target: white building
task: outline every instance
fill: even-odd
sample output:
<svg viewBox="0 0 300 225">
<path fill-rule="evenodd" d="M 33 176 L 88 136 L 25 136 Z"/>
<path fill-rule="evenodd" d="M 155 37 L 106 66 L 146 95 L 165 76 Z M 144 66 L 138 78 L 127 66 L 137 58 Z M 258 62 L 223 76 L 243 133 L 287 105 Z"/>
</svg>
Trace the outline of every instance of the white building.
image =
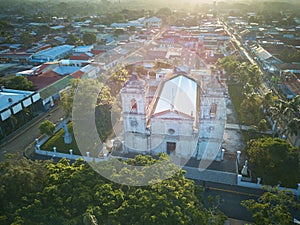
<svg viewBox="0 0 300 225">
<path fill-rule="evenodd" d="M 181 160 L 187 160 L 192 157 L 199 159 L 204 158 L 213 160 L 220 158 L 223 135 L 226 118 L 226 107 L 224 95 L 224 88 L 208 70 L 205 76 L 195 71 L 190 74 L 183 73 L 169 73 L 154 82 L 150 79 L 158 79 L 148 77 L 145 81 L 138 78 L 137 75 L 132 75 L 130 79 L 124 86 L 121 91 L 122 105 L 122 113 L 124 134 L 123 139 L 124 143 L 122 151 L 149 154 L 167 153 L 173 158 Z"/>
</svg>

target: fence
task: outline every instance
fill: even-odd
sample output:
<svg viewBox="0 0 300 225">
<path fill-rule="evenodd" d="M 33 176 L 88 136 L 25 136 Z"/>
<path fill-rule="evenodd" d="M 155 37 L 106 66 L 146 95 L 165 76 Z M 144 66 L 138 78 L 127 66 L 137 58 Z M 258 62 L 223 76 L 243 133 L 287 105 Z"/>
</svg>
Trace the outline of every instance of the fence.
<svg viewBox="0 0 300 225">
<path fill-rule="evenodd" d="M 103 161 L 105 161 L 109 158 L 107 157 L 101 157 L 97 158 L 86 156 L 77 155 L 62 153 L 58 152 L 50 151 L 35 149 L 35 153 L 38 154 L 51 157 L 66 158 L 71 160 L 75 160 L 81 158 L 85 161 L 88 162 L 95 162 L 97 163 Z"/>
<path fill-rule="evenodd" d="M 258 180 L 258 182 L 256 183 L 249 182 L 241 180 L 243 179 L 243 176 L 240 174 L 238 174 L 237 179 L 237 185 L 240 186 L 251 188 L 260 189 L 264 188 L 263 187 L 263 185 L 259 182 L 261 181 L 259 177 Z M 300 183 L 296 184 L 298 185 L 297 189 L 288 188 L 282 187 L 278 187 L 279 190 L 289 191 L 293 193 L 295 195 L 300 196 Z M 272 186 L 266 185 L 266 189 L 269 190 L 273 187 Z"/>
</svg>

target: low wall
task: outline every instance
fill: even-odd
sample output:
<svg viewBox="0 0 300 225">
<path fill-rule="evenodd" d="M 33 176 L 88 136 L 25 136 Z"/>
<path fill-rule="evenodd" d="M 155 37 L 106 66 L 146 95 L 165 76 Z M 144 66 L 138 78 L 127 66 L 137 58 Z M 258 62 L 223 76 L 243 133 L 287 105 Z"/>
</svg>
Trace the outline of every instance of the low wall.
<svg viewBox="0 0 300 225">
<path fill-rule="evenodd" d="M 240 174 L 238 174 L 237 179 L 237 185 L 240 186 L 246 187 L 250 188 L 261 189 L 265 186 L 267 190 L 271 190 L 272 188 L 273 187 L 269 185 L 263 185 L 259 183 L 253 183 L 245 181 L 242 181 L 242 177 L 244 177 Z M 298 188 L 296 189 L 282 187 L 278 187 L 279 190 L 289 191 L 293 193 L 295 195 L 300 196 L 300 184 L 298 184 Z"/>
<path fill-rule="evenodd" d="M 88 162 L 95 162 L 97 163 L 103 161 L 105 161 L 109 158 L 107 157 L 103 157 L 99 158 L 89 157 L 85 156 L 77 155 L 55 152 L 51 151 L 41 150 L 35 149 L 35 153 L 38 154 L 46 156 L 62 158 L 66 158 L 71 160 L 75 160 L 81 158 L 85 161 Z"/>
</svg>

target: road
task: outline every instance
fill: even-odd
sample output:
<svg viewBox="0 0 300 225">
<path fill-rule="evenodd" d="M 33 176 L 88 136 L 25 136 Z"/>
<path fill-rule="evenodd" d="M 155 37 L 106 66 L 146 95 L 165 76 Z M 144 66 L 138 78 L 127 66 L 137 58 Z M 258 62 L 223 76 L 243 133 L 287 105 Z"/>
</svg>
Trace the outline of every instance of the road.
<svg viewBox="0 0 300 225">
<path fill-rule="evenodd" d="M 55 123 L 58 123 L 63 116 L 64 115 L 63 111 L 59 108 L 58 107 L 49 112 L 45 112 L 41 113 L 38 117 L 34 119 L 15 133 L 14 136 L 13 136 L 4 143 L 0 145 L 0 161 L 3 161 L 5 158 L 5 154 L 9 153 L 12 154 L 16 154 L 20 157 L 22 157 L 25 149 L 31 147 L 34 143 L 36 138 L 40 137 L 41 135 L 39 131 L 39 127 L 40 123 L 46 120 L 49 120 Z"/>
<path fill-rule="evenodd" d="M 243 56 L 243 58 L 248 60 L 252 65 L 254 65 L 258 66 L 259 69 L 262 74 L 264 74 L 264 73 L 259 64 L 252 58 L 248 52 L 243 46 L 233 33 L 229 30 L 227 25 L 225 22 L 221 21 L 220 20 L 219 24 L 222 24 L 224 28 L 224 29 L 228 34 L 231 38 L 231 41 L 235 43 L 238 48 L 239 51 L 241 56 Z M 260 94 L 263 96 L 267 90 L 269 90 L 268 86 L 264 81 L 259 89 Z"/>
<path fill-rule="evenodd" d="M 256 65 L 257 65 L 256 63 L 248 53 L 245 48 L 244 48 L 240 42 L 240 41 L 237 40 L 234 34 L 230 32 L 227 26 L 224 22 L 222 22 L 225 30 L 230 36 L 232 41 L 235 42 L 239 49 L 239 50 L 244 57 L 247 58 L 247 59 L 251 64 Z"/>
<path fill-rule="evenodd" d="M 233 185 L 228 185 L 210 182 L 205 182 L 206 189 L 203 194 L 205 200 L 210 195 L 214 197 L 219 196 L 225 201 L 220 207 L 221 211 L 223 212 L 230 218 L 252 222 L 252 218 L 251 213 L 247 211 L 244 207 L 241 206 L 241 201 L 251 199 L 256 199 L 264 193 L 264 190 L 246 188 Z M 194 180 L 196 185 L 204 185 L 203 181 Z"/>
<path fill-rule="evenodd" d="M 252 218 L 251 213 L 247 211 L 244 207 L 241 206 L 241 201 L 251 199 L 257 200 L 265 191 L 260 189 L 255 189 L 237 186 L 235 185 L 228 185 L 210 182 L 205 182 L 205 186 L 207 187 L 203 194 L 205 200 L 210 195 L 214 197 L 219 196 L 225 201 L 220 207 L 221 211 L 225 213 L 229 218 L 251 222 L 253 222 Z M 291 210 L 293 218 L 300 219 L 300 210 Z M 203 181 L 198 180 L 194 180 L 195 184 L 203 186 L 204 185 Z M 299 199 L 297 200 L 299 204 Z"/>
</svg>

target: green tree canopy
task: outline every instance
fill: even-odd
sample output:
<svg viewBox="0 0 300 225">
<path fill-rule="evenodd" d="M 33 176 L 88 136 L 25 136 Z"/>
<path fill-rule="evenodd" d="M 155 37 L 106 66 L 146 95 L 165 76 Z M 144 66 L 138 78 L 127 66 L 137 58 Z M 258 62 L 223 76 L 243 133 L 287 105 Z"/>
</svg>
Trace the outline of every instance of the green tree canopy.
<svg viewBox="0 0 300 225">
<path fill-rule="evenodd" d="M 70 34 L 66 42 L 66 44 L 73 45 L 77 45 L 80 41 L 80 40 L 76 35 L 72 34 Z"/>
<path fill-rule="evenodd" d="M 233 79 L 237 81 L 243 86 L 247 84 L 247 83 L 251 85 L 255 88 L 259 88 L 262 82 L 262 73 L 257 65 L 252 65 L 248 63 L 244 62 L 240 63 L 235 57 L 231 56 L 227 56 L 223 58 L 218 60 L 218 66 L 223 68 L 226 72 L 228 78 Z"/>
<path fill-rule="evenodd" d="M 206 210 L 195 193 L 195 189 L 194 182 L 185 178 L 182 170 L 178 168 L 177 172 L 168 179 L 159 181 L 162 174 L 156 172 L 168 174 L 170 169 L 176 165 L 171 164 L 160 168 L 153 174 L 154 180 L 150 181 L 148 186 L 130 186 L 123 184 L 114 183 L 102 177 L 80 159 L 71 164 L 68 160 L 64 159 L 55 164 L 53 163 L 46 164 L 45 167 L 40 166 L 33 170 L 28 170 L 32 175 L 27 178 L 21 175 L 21 168 L 17 176 L 15 176 L 15 170 L 10 170 L 3 166 L 1 168 L 1 183 L 1 202 L 4 203 L 5 199 L 15 198 L 9 213 L 7 208 L 1 209 L 1 224 L 25 224 L 120 224 L 137 225 L 144 224 L 159 225 L 164 224 L 168 225 L 181 224 L 208 224 L 210 218 L 218 222 L 213 224 L 224 224 L 225 214 L 215 214 L 212 218 L 208 213 L 215 213 L 214 210 Z M 147 171 L 143 169 L 128 170 L 128 168 L 116 168 L 112 165 L 113 177 L 126 176 L 125 179 L 131 179 L 138 175 L 142 177 L 146 175 Z M 154 159 L 149 156 L 138 156 L 128 161 L 124 164 L 139 166 L 143 165 L 147 167 L 162 160 L 168 160 L 164 155 L 159 159 Z M 23 179 L 35 181 L 34 179 L 42 180 L 38 186 L 34 186 L 27 192 L 25 188 L 23 190 L 23 181 L 27 186 L 27 181 Z M 39 167 L 42 172 L 46 167 L 45 175 L 38 177 L 41 173 L 34 174 Z M 9 190 L 7 185 L 9 184 L 13 187 L 12 181 L 21 183 L 19 185 Z M 7 204 L 1 204 L 1 207 L 10 207 Z M 220 219 L 216 218 L 216 215 L 220 215 Z M 19 191 L 16 196 L 14 191 Z M 154 183 L 151 181 L 158 181 L 158 183 Z M 30 192 L 30 198 L 27 196 Z"/>
<path fill-rule="evenodd" d="M 21 76 L 13 76 L 7 79 L 1 79 L 0 82 L 2 86 L 3 84 L 5 88 L 7 88 L 19 90 L 33 90 L 35 89 L 33 83 L 26 78 L 27 77 Z"/>
<path fill-rule="evenodd" d="M 129 77 L 130 76 L 127 70 L 123 66 L 119 66 L 109 71 L 109 73 L 106 83 L 110 89 L 111 91 L 111 95 L 115 97 L 118 95 L 122 87 Z"/>
<path fill-rule="evenodd" d="M 72 109 L 73 105 L 74 95 L 76 90 L 78 86 L 81 81 L 80 79 L 73 79 L 72 81 L 71 79 L 71 84 L 69 89 L 65 91 L 61 94 L 61 100 L 60 104 L 62 108 L 65 113 L 65 117 L 67 117 L 71 116 Z"/>
<path fill-rule="evenodd" d="M 113 30 L 115 31 L 113 32 L 116 37 L 117 37 L 125 33 L 123 29 L 115 29 L 117 30 Z"/>
<path fill-rule="evenodd" d="M 15 217 L 15 212 L 20 209 L 29 205 L 35 200 L 37 193 L 43 190 L 47 182 L 48 171 L 46 168 L 47 163 L 38 161 L 33 161 L 25 159 L 18 159 L 10 155 L 6 161 L 0 163 L 0 224 L 6 225 L 7 224 L 12 224 Z"/>
<path fill-rule="evenodd" d="M 95 34 L 91 33 L 85 33 L 83 36 L 83 41 L 85 45 L 91 45 L 95 43 L 96 43 L 97 39 L 97 36 Z"/>
<path fill-rule="evenodd" d="M 282 139 L 276 138 L 260 138 L 262 139 L 253 140 L 249 142 L 247 152 L 251 166 L 253 174 L 257 177 L 261 177 L 264 184 L 269 185 L 276 185 L 280 182 L 282 186 L 289 187 L 297 187 L 297 185 L 300 181 L 300 156 L 298 150 L 290 145 L 287 141 Z"/>
<path fill-rule="evenodd" d="M 25 32 L 21 34 L 20 39 L 21 43 L 27 48 L 31 47 L 33 44 L 33 43 L 35 40 L 33 35 L 27 31 L 25 31 Z"/>
<path fill-rule="evenodd" d="M 258 201 L 252 200 L 254 199 L 246 200 L 242 201 L 241 205 L 251 212 L 254 221 L 256 225 L 275 224 L 286 225 L 293 224 L 293 218 L 291 213 L 291 209 L 296 209 L 297 204 L 292 193 L 281 191 L 277 190 L 279 189 L 275 189 L 270 191 L 266 192 L 260 197 Z M 298 206 L 299 208 L 299 203 Z"/>
<path fill-rule="evenodd" d="M 250 94 L 245 94 L 245 97 L 242 102 L 241 107 L 241 111 L 243 114 L 244 118 L 246 118 L 250 124 L 257 124 L 258 120 L 259 122 L 262 116 L 262 112 L 260 108 L 262 101 L 262 97 L 258 94 L 253 92 Z"/>
<path fill-rule="evenodd" d="M 54 129 L 55 131 L 55 127 L 54 123 L 48 120 L 44 121 L 44 122 L 40 124 L 39 129 L 41 134 L 45 134 L 50 136 L 53 135 Z"/>
</svg>

